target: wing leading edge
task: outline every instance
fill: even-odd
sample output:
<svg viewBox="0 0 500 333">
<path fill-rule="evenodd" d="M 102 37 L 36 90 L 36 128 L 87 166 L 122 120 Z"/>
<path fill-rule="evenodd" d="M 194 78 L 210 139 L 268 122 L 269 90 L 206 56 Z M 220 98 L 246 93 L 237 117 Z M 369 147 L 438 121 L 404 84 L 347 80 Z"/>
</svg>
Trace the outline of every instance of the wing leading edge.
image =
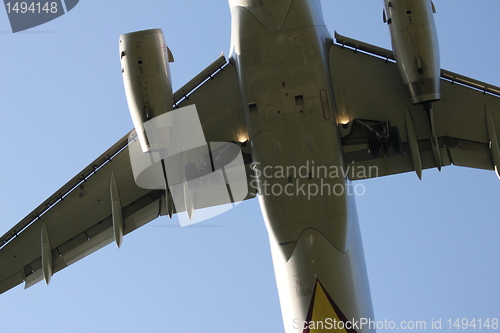
<svg viewBox="0 0 500 333">
<path fill-rule="evenodd" d="M 164 190 L 150 190 L 139 188 L 135 183 L 127 147 L 130 132 L 125 136 L 0 238 L 0 294 L 23 282 L 26 288 L 44 279 L 48 282 L 52 274 L 66 267 L 114 241 L 120 244 L 122 236 L 127 234 L 162 215 L 166 215 L 168 206 L 172 207 L 173 203 L 167 201 Z M 243 121 L 239 117 L 242 107 L 235 68 L 222 56 L 213 63 L 174 94 L 175 106 L 180 107 L 192 104 L 196 105 L 205 136 L 207 141 L 237 142 L 246 141 Z M 248 168 L 251 161 L 248 147 L 242 149 L 248 178 L 252 171 Z M 250 189 L 246 199 L 256 196 Z M 121 206 L 120 215 L 115 211 Z"/>
<path fill-rule="evenodd" d="M 441 71 L 441 100 L 430 105 L 413 105 L 401 80 L 391 51 L 341 36 L 336 34 L 337 44 L 331 46 L 329 57 L 331 75 L 341 131 L 345 159 L 350 178 L 354 180 L 414 171 L 421 176 L 422 169 L 454 165 L 490 170 L 496 170 L 500 178 L 500 151 L 498 141 L 500 130 L 500 88 L 444 70 Z M 365 172 L 369 167 L 377 172 Z"/>
</svg>

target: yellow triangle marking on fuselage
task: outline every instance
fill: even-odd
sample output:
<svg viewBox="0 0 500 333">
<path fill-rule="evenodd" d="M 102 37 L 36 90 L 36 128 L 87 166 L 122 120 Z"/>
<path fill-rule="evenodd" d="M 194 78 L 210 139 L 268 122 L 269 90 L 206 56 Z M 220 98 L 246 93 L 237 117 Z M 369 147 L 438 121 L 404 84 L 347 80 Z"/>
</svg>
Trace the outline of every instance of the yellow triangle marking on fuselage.
<svg viewBox="0 0 500 333">
<path fill-rule="evenodd" d="M 326 293 L 321 284 L 317 280 L 316 285 L 316 291 L 314 297 L 314 301 L 312 314 L 310 322 L 308 324 L 311 333 L 328 332 L 348 332 L 344 327 L 344 323 L 341 323 L 339 317 L 335 311 Z"/>
</svg>

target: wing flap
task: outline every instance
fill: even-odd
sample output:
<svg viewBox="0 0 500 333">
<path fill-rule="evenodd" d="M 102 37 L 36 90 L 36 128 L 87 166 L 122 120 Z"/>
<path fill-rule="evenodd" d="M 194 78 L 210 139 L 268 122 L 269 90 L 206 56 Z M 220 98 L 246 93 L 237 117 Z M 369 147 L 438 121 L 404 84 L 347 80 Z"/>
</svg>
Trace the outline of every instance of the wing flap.
<svg viewBox="0 0 500 333">
<path fill-rule="evenodd" d="M 407 172 L 415 170 L 410 155 L 410 147 L 405 118 L 410 113 L 414 125 L 423 169 L 443 166 L 451 164 L 490 170 L 494 170 L 493 153 L 490 147 L 492 132 L 500 133 L 500 88 L 447 71 L 443 70 L 441 84 L 442 99 L 432 104 L 432 114 L 423 105 L 413 105 L 399 75 L 396 65 L 391 59 L 392 52 L 340 36 L 344 45 L 333 44 L 329 54 L 330 71 L 338 115 L 338 123 L 340 123 L 346 165 L 353 168 L 375 166 L 379 169 L 378 176 Z M 390 147 L 390 143 L 385 146 L 381 145 L 381 155 L 375 159 L 368 152 L 367 132 L 372 124 L 398 127 L 402 145 L 402 155 L 397 155 Z M 441 160 L 438 166 L 433 148 L 440 153 Z M 432 140 L 432 127 L 435 131 L 437 140 L 436 146 Z M 491 125 L 487 124 L 486 112 L 491 114 Z M 352 179 L 363 179 L 363 177 L 352 177 Z M 345 46 L 352 46 L 354 50 Z M 493 129 L 489 131 L 488 126 Z"/>
<path fill-rule="evenodd" d="M 119 186 L 125 194 L 123 211 L 124 219 L 124 234 L 128 233 L 158 217 L 160 213 L 161 191 L 150 191 L 137 187 L 133 179 L 127 150 L 122 150 L 111 162 L 104 165 L 92 177 L 71 192 L 52 209 L 48 210 L 44 215 L 37 219 L 27 228 L 3 247 L 0 253 L 0 261 L 2 265 L 2 270 L 0 274 L 0 281 L 5 280 L 5 275 L 13 272 L 19 272 L 29 287 L 42 279 L 41 235 L 42 223 L 46 226 L 52 250 L 52 272 L 56 272 L 68 266 L 113 241 L 111 210 L 111 199 L 109 191 L 109 178 L 111 171 L 115 172 Z M 0 288 L 4 289 L 3 281 Z M 9 288 L 9 282 L 5 288 Z"/>
<path fill-rule="evenodd" d="M 17 271 L 12 275 L 6 278 L 1 282 L 0 283 L 0 294 L 22 283 L 23 281 L 23 275 L 21 271 Z"/>
<path fill-rule="evenodd" d="M 0 239 L 0 293 L 24 282 L 26 288 L 44 279 L 42 259 L 51 266 L 49 272 L 57 272 L 114 241 L 112 214 L 112 198 L 110 184 L 111 175 L 114 174 L 122 208 L 123 224 L 123 233 L 127 234 L 162 215 L 167 214 L 167 206 L 171 213 L 176 213 L 171 197 L 166 198 L 163 190 L 150 190 L 139 188 L 135 183 L 127 147 L 129 133 L 88 166 L 4 235 Z M 191 82 L 175 94 L 177 105 L 181 106 L 196 103 L 207 142 L 237 142 L 241 139 L 245 139 L 246 132 L 241 114 L 242 108 L 236 73 L 232 65 L 224 65 L 220 57 Z M 51 251 L 50 258 L 42 258 L 42 225 L 46 226 Z M 251 161 L 249 148 L 241 145 L 248 176 L 252 173 L 248 166 Z M 255 193 L 249 192 L 246 199 L 254 197 Z"/>
</svg>

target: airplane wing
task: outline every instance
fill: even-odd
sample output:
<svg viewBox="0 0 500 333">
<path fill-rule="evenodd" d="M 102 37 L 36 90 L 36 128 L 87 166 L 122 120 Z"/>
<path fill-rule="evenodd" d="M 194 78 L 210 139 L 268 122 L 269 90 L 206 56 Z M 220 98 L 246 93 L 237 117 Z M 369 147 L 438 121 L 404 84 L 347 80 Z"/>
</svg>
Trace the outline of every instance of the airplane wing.
<svg viewBox="0 0 500 333">
<path fill-rule="evenodd" d="M 444 70 L 441 71 L 441 100 L 433 103 L 432 109 L 419 105 L 412 105 L 407 91 L 399 75 L 392 51 L 387 50 L 336 34 L 336 42 L 331 47 L 329 57 L 332 82 L 341 130 L 345 160 L 351 180 L 363 179 L 406 172 L 415 170 L 420 178 L 422 169 L 453 165 L 492 170 L 498 165 L 500 157 L 497 133 L 500 133 L 500 88 Z"/>
<path fill-rule="evenodd" d="M 113 217 L 112 209 L 117 209 L 116 202 L 120 204 L 123 224 L 122 235 L 127 234 L 162 215 L 167 214 L 165 190 L 149 190 L 138 187 L 135 182 L 127 147 L 132 132 L 126 135 L 0 238 L 0 294 L 24 281 L 26 288 L 45 278 L 47 283 L 52 274 L 66 267 L 115 240 Z M 240 132 L 243 120 L 238 118 L 241 113 L 241 100 L 234 67 L 222 55 L 218 59 L 174 94 L 174 101 L 176 106 L 196 105 L 207 142 L 238 142 L 242 140 Z M 251 160 L 248 148 L 241 147 L 248 177 L 251 172 L 248 167 Z M 245 200 L 256 196 L 250 191 Z"/>
</svg>

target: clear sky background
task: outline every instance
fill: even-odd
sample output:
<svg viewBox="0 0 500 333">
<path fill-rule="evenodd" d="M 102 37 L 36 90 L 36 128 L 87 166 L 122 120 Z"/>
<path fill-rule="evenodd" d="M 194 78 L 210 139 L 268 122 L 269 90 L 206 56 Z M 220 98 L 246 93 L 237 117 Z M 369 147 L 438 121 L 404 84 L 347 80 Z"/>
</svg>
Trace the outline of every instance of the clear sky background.
<svg viewBox="0 0 500 333">
<path fill-rule="evenodd" d="M 4 233 L 132 128 L 124 93 L 119 61 L 118 40 L 120 34 L 150 28 L 162 28 L 177 62 L 171 64 L 174 85 L 177 89 L 219 56 L 221 51 L 228 53 L 230 37 L 230 11 L 226 0 L 160 1 L 110 1 L 82 0 L 73 10 L 54 21 L 22 33 L 12 34 L 5 11 L 0 10 L 0 83 L 2 156 L 0 166 L 0 234 Z M 53 276 L 50 286 L 40 283 L 27 290 L 21 286 L 0 295 L 0 332 L 7 332 L 259 332 L 284 332 L 266 231 L 257 200 L 251 200 L 221 216 L 193 227 L 179 229 L 177 221 L 161 218 L 125 237 L 121 249 L 112 244 Z M 357 203 L 376 319 L 402 321 L 456 318 L 500 318 L 499 218 L 500 208 L 498 198 L 500 182 L 493 172 L 446 166 L 443 171 L 425 170 L 421 182 L 414 173 L 364 181 L 366 194 L 357 198 Z M 499 0 L 435 0 L 443 68 L 500 86 Z M 329 30 L 390 49 L 389 28 L 382 21 L 383 1 L 366 0 L 338 1 L 322 0 L 323 10 Z"/>
</svg>

